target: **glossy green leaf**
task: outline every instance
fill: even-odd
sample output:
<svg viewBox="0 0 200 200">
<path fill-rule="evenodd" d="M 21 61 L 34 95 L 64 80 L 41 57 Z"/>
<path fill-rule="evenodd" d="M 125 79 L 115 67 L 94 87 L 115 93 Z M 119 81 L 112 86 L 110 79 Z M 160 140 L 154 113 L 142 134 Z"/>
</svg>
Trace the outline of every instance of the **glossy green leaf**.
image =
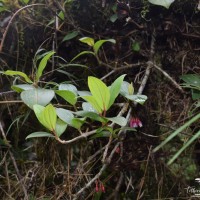
<svg viewBox="0 0 200 200">
<path fill-rule="evenodd" d="M 90 46 L 94 46 L 94 39 L 89 37 L 85 37 L 78 39 L 83 43 L 85 43 Z"/>
<path fill-rule="evenodd" d="M 77 91 L 78 91 L 76 87 L 74 85 L 70 84 L 60 84 L 59 86 L 59 90 L 67 90 L 72 92 L 76 95 L 77 95 Z"/>
<path fill-rule="evenodd" d="M 127 125 L 127 121 L 126 118 L 119 116 L 117 117 L 110 117 L 105 119 L 108 119 L 109 121 L 113 121 L 112 122 L 121 126 L 126 126 Z"/>
<path fill-rule="evenodd" d="M 78 37 L 79 32 L 77 31 L 73 31 L 69 33 L 63 38 L 62 42 L 70 40 L 76 37 L 77 35 Z"/>
<path fill-rule="evenodd" d="M 64 20 L 65 17 L 63 11 L 60 11 L 58 15 L 60 19 Z"/>
<path fill-rule="evenodd" d="M 168 9 L 170 6 L 175 0 L 148 0 L 149 2 L 155 5 L 159 5 L 164 7 Z"/>
<path fill-rule="evenodd" d="M 20 96 L 21 96 L 22 101 L 29 107 L 32 109 L 33 109 L 33 105 L 38 104 L 44 106 L 45 106 L 50 103 L 50 102 L 53 98 L 55 94 L 53 90 L 44 89 L 36 88 L 37 89 L 27 90 L 22 92 Z"/>
<path fill-rule="evenodd" d="M 72 121 L 70 125 L 75 128 L 79 130 L 80 130 L 81 126 L 86 122 L 83 120 L 78 118 L 74 118 L 73 120 L 72 118 Z"/>
<path fill-rule="evenodd" d="M 119 94 L 123 80 L 125 79 L 123 78 L 127 75 L 122 75 L 116 79 L 112 84 L 109 90 L 110 90 L 110 99 L 109 103 L 108 108 L 110 108 Z"/>
<path fill-rule="evenodd" d="M 96 112 L 96 111 L 91 104 L 87 102 L 83 102 L 82 105 L 83 111 L 92 112 Z"/>
<path fill-rule="evenodd" d="M 95 54 L 97 54 L 99 50 L 100 47 L 106 42 L 110 42 L 114 44 L 117 42 L 113 39 L 108 39 L 106 40 L 100 40 L 95 43 L 93 47 L 94 49 Z"/>
<path fill-rule="evenodd" d="M 23 78 L 24 78 L 24 80 L 28 83 L 33 83 L 25 73 L 18 71 L 8 70 L 4 72 L 5 75 L 14 76 L 19 76 Z"/>
<path fill-rule="evenodd" d="M 102 130 L 102 131 L 95 134 L 90 137 L 90 139 L 101 138 L 106 137 L 110 137 L 112 133 L 107 130 Z"/>
<path fill-rule="evenodd" d="M 63 121 L 59 119 L 57 119 L 55 130 L 56 133 L 59 138 L 65 131 L 67 127 L 67 124 Z"/>
<path fill-rule="evenodd" d="M 88 79 L 88 84 L 90 91 L 91 92 L 93 97 L 102 111 L 106 111 L 108 109 L 110 100 L 110 91 L 108 87 L 99 79 L 95 77 L 89 76 Z M 96 109 L 93 104 L 91 105 Z M 91 103 L 90 101 L 89 103 Z"/>
<path fill-rule="evenodd" d="M 21 93 L 22 91 L 34 89 L 36 88 L 32 85 L 28 84 L 20 84 L 18 85 L 13 85 L 11 86 L 12 90 L 17 91 L 15 92 Z"/>
<path fill-rule="evenodd" d="M 123 96 L 130 95 L 129 92 L 129 85 L 131 84 L 126 81 L 123 81 L 121 85 L 120 92 L 121 95 Z"/>
<path fill-rule="evenodd" d="M 25 138 L 28 139 L 32 138 L 45 137 L 50 137 L 54 138 L 54 136 L 50 133 L 39 131 L 41 132 L 35 132 L 30 134 Z"/>
<path fill-rule="evenodd" d="M 46 122 L 46 126 L 47 124 L 46 129 L 47 127 L 50 131 L 54 131 L 56 126 L 57 116 L 55 107 L 51 104 L 50 104 L 46 106 L 42 113 L 43 117 Z"/>
<path fill-rule="evenodd" d="M 56 111 L 54 107 L 52 107 L 54 106 L 50 104 L 45 107 L 38 105 L 34 105 L 33 108 L 36 115 L 36 116 L 41 124 L 49 130 L 52 131 L 56 130 L 55 129 L 57 118 Z"/>
<path fill-rule="evenodd" d="M 145 95 L 125 95 L 126 98 L 132 101 L 136 102 L 140 104 L 145 104 L 143 103 L 147 100 L 147 96 Z"/>
<path fill-rule="evenodd" d="M 64 99 L 69 103 L 72 105 L 75 105 L 77 101 L 76 95 L 72 92 L 71 91 L 63 90 L 56 90 L 55 93 Z"/>
<path fill-rule="evenodd" d="M 185 74 L 187 75 L 182 75 L 180 78 L 188 84 L 192 86 L 195 86 L 197 90 L 198 87 L 200 90 L 200 75 L 194 74 Z"/>
<path fill-rule="evenodd" d="M 99 113 L 102 113 L 103 112 L 103 108 L 102 110 L 101 108 L 94 97 L 92 96 L 82 96 L 83 99 L 90 103 L 95 110 Z"/>
<path fill-rule="evenodd" d="M 91 96 L 91 92 L 87 91 L 77 91 L 79 96 L 81 97 L 84 96 Z"/>
<path fill-rule="evenodd" d="M 94 52 L 90 51 L 82 51 L 82 52 L 75 56 L 70 62 L 71 63 L 72 62 L 81 56 L 86 54 L 90 54 L 95 55 Z"/>
<path fill-rule="evenodd" d="M 48 61 L 53 54 L 55 54 L 55 52 L 53 51 L 48 52 L 45 56 L 44 56 L 40 62 L 39 66 L 36 73 L 36 81 L 38 81 L 42 75 L 43 71 L 44 70 L 46 66 Z"/>
<path fill-rule="evenodd" d="M 95 112 L 83 111 L 80 111 L 76 112 L 76 115 L 82 116 L 83 117 L 90 118 L 90 119 L 104 123 L 106 123 L 108 120 L 100 116 L 96 113 Z"/>
<path fill-rule="evenodd" d="M 33 107 L 34 112 L 38 120 L 41 121 L 42 119 L 42 115 L 40 114 L 44 111 L 45 107 L 37 104 L 36 103 Z"/>
<path fill-rule="evenodd" d="M 71 111 L 61 108 L 56 108 L 56 112 L 59 118 L 63 121 L 68 124 L 71 124 L 72 120 L 74 117 L 74 116 Z"/>
</svg>

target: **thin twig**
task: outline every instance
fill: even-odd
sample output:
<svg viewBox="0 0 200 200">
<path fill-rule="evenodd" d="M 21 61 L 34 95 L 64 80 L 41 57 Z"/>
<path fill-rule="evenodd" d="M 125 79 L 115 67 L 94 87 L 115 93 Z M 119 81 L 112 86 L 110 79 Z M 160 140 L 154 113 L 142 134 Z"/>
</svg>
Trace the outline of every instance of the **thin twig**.
<svg viewBox="0 0 200 200">
<path fill-rule="evenodd" d="M 114 196 L 114 199 L 118 199 L 119 191 L 120 188 L 123 180 L 124 179 L 124 175 L 121 171 L 120 173 L 120 177 L 119 178 L 116 186 L 115 189 L 111 194 L 106 200 L 110 200 L 111 199 L 112 200 Z"/>
<path fill-rule="evenodd" d="M 156 34 L 155 31 L 153 31 L 151 41 L 151 46 L 150 55 L 149 62 L 147 62 L 147 68 L 146 68 L 144 77 L 140 86 L 138 90 L 138 93 L 136 94 L 140 94 L 138 95 L 142 94 L 145 87 L 147 83 L 150 73 L 151 68 L 153 65 L 153 59 L 155 51 L 155 38 Z M 137 105 L 137 103 L 134 104 Z"/>
<path fill-rule="evenodd" d="M 14 19 L 21 11 L 34 6 L 43 6 L 46 4 L 41 4 L 37 3 L 39 4 L 33 4 L 25 6 L 16 11 L 12 17 L 11 18 L 6 28 L 4 34 L 3 32 L 3 37 L 1 41 L 0 47 L 0 51 L 1 53 L 4 45 L 4 44 L 6 36 L 10 27 L 12 22 Z"/>
<path fill-rule="evenodd" d="M 17 176 L 19 182 L 21 186 L 24 193 L 24 199 L 27 200 L 28 200 L 28 194 L 24 184 L 18 168 L 14 157 L 13 154 L 9 148 L 8 152 L 13 163 Z M 6 141 L 7 144 L 7 140 L 6 135 L 3 128 L 2 122 L 0 120 L 0 130 L 2 134 L 4 141 Z"/>
<path fill-rule="evenodd" d="M 146 163 L 144 174 L 141 180 L 140 184 L 140 188 L 137 196 L 137 200 L 141 199 L 141 192 L 145 181 L 145 177 L 147 172 L 147 168 L 148 166 L 151 153 L 152 149 L 152 145 L 149 150 L 149 152 L 147 160 L 147 165 Z"/>
<path fill-rule="evenodd" d="M 97 130 L 93 130 L 93 131 L 88 132 L 81 134 L 81 135 L 70 140 L 62 140 L 58 137 L 57 137 L 55 133 L 54 136 L 55 134 L 55 139 L 62 144 L 69 144 L 84 138 L 88 138 L 86 137 L 93 135 L 95 133 L 96 133 Z"/>
<path fill-rule="evenodd" d="M 18 103 L 23 103 L 23 101 L 21 100 L 15 100 L 11 101 L 0 101 L 0 104 L 10 104 L 15 103 L 13 104 Z"/>
<path fill-rule="evenodd" d="M 95 177 L 88 182 L 82 189 L 77 192 L 75 198 L 74 196 L 73 200 L 77 200 L 81 193 L 83 192 L 93 184 L 102 174 L 107 167 L 107 164 L 104 164 L 100 170 L 95 176 Z"/>
<path fill-rule="evenodd" d="M 17 176 L 19 182 L 21 186 L 24 193 L 24 200 L 29 200 L 27 191 L 25 186 L 21 175 L 17 166 L 17 164 L 14 157 L 12 152 L 9 150 L 9 153 L 15 169 Z"/>
<path fill-rule="evenodd" d="M 170 79 L 170 81 L 181 93 L 185 93 L 184 92 L 182 88 L 169 74 L 158 66 L 150 61 L 148 63 L 150 64 L 163 74 L 169 81 Z"/>
</svg>

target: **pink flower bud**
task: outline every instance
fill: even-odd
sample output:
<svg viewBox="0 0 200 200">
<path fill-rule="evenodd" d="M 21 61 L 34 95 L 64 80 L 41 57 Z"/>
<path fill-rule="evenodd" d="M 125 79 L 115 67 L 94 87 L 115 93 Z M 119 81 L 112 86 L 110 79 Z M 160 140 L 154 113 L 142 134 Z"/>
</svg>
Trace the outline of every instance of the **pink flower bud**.
<svg viewBox="0 0 200 200">
<path fill-rule="evenodd" d="M 96 192 L 99 192 L 98 181 L 96 181 L 95 184 L 96 184 L 95 189 Z"/>
<path fill-rule="evenodd" d="M 137 124 L 140 128 L 141 127 L 143 126 L 141 121 L 138 117 L 137 120 Z"/>
<path fill-rule="evenodd" d="M 138 118 L 131 118 L 130 121 L 130 127 L 134 128 L 141 127 L 143 126 L 141 120 Z"/>
<path fill-rule="evenodd" d="M 105 188 L 102 182 L 101 185 L 101 190 L 104 194 L 105 192 Z"/>
<path fill-rule="evenodd" d="M 135 128 L 137 127 L 137 124 L 135 118 L 131 118 L 130 121 L 130 127 Z"/>
</svg>

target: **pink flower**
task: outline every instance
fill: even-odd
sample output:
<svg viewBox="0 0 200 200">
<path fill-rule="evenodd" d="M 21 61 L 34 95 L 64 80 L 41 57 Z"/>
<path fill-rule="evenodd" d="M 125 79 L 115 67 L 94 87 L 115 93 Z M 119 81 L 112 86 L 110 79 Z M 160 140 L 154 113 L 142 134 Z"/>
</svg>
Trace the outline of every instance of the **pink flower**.
<svg viewBox="0 0 200 200">
<path fill-rule="evenodd" d="M 95 184 L 96 186 L 95 187 L 95 191 L 98 192 L 99 192 L 98 180 L 97 182 L 96 180 Z"/>
<path fill-rule="evenodd" d="M 141 127 L 143 126 L 141 120 L 138 118 L 131 118 L 130 121 L 130 127 L 134 128 Z"/>
<path fill-rule="evenodd" d="M 104 194 L 105 192 L 105 188 L 102 182 L 101 185 L 101 190 Z"/>
</svg>

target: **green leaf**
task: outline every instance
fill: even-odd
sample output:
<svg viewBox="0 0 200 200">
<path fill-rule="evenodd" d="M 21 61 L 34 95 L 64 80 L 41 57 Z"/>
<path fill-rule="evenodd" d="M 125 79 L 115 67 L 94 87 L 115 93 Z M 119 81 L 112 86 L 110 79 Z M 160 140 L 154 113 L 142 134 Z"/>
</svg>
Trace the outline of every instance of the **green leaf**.
<svg viewBox="0 0 200 200">
<path fill-rule="evenodd" d="M 76 95 L 72 92 L 71 91 L 63 90 L 56 90 L 55 93 L 64 99 L 69 103 L 72 105 L 75 105 L 77 101 Z"/>
<path fill-rule="evenodd" d="M 142 103 L 143 105 L 146 100 L 147 100 L 147 96 L 145 95 L 125 95 L 126 98 L 130 100 L 138 103 L 142 105 Z"/>
<path fill-rule="evenodd" d="M 198 114 L 188 121 L 183 125 L 180 127 L 166 138 L 163 142 L 154 149 L 153 152 L 155 152 L 159 150 L 161 148 L 172 139 L 186 128 L 188 127 L 193 123 L 199 119 L 200 119 L 200 113 Z"/>
<path fill-rule="evenodd" d="M 58 15 L 60 19 L 64 20 L 64 16 L 65 18 L 63 11 L 60 11 Z"/>
<path fill-rule="evenodd" d="M 77 35 L 78 37 L 79 32 L 77 31 L 73 31 L 69 33 L 63 38 L 62 42 L 70 40 L 76 37 Z"/>
<path fill-rule="evenodd" d="M 98 128 L 95 134 L 90 137 L 90 139 L 98 138 L 103 137 L 110 137 L 111 135 L 112 133 L 113 135 L 113 128 L 111 127 L 101 127 L 99 128 Z"/>
<path fill-rule="evenodd" d="M 110 91 L 108 87 L 99 79 L 95 77 L 89 76 L 88 79 L 88 85 L 91 92 L 93 96 L 93 97 L 97 103 L 101 110 L 106 111 L 108 108 L 110 100 Z M 93 104 L 91 105 L 96 109 Z M 91 103 L 90 101 L 89 103 Z"/>
<path fill-rule="evenodd" d="M 129 92 L 129 85 L 131 84 L 126 81 L 123 81 L 121 85 L 120 92 L 121 95 L 123 96 L 130 95 Z"/>
<path fill-rule="evenodd" d="M 117 14 L 113 14 L 109 19 L 113 24 L 118 18 Z"/>
<path fill-rule="evenodd" d="M 36 103 L 33 107 L 34 112 L 38 120 L 38 121 L 42 121 L 42 114 L 41 114 L 45 108 L 46 107 L 37 104 Z"/>
<path fill-rule="evenodd" d="M 19 76 L 23 77 L 26 82 L 29 83 L 33 83 L 25 73 L 18 71 L 8 70 L 3 73 L 3 74 L 11 76 Z"/>
<path fill-rule="evenodd" d="M 22 92 L 20 96 L 21 96 L 22 101 L 29 107 L 32 109 L 33 109 L 33 105 L 38 104 L 44 106 L 46 106 L 53 98 L 55 94 L 53 90 L 43 89 L 37 88 L 35 89 L 27 90 Z"/>
<path fill-rule="evenodd" d="M 83 43 L 85 43 L 90 46 L 94 46 L 94 39 L 89 37 L 85 37 L 78 39 Z"/>
<path fill-rule="evenodd" d="M 128 86 L 128 91 L 129 95 L 133 95 L 134 93 L 134 89 L 132 81 Z"/>
<path fill-rule="evenodd" d="M 82 52 L 75 56 L 70 62 L 70 63 L 77 59 L 79 57 L 85 54 L 90 54 L 95 55 L 94 52 L 90 51 L 82 51 Z"/>
<path fill-rule="evenodd" d="M 179 151 L 169 160 L 167 164 L 169 165 L 173 163 L 180 155 L 184 150 L 196 140 L 200 137 L 200 131 L 199 131 L 193 136 L 191 136 L 193 137 L 188 140 L 190 141 L 187 141 Z"/>
<path fill-rule="evenodd" d="M 32 138 L 45 137 L 50 137 L 54 138 L 54 136 L 50 133 L 39 131 L 41 132 L 35 132 L 30 134 L 25 138 L 28 139 Z"/>
<path fill-rule="evenodd" d="M 112 122 L 121 126 L 126 126 L 127 125 L 127 121 L 126 118 L 119 116 L 117 117 L 105 118 L 109 120 L 109 121 L 113 121 Z"/>
<path fill-rule="evenodd" d="M 164 7 L 168 9 L 170 6 L 175 0 L 148 0 L 149 2 L 155 5 L 159 5 Z"/>
<path fill-rule="evenodd" d="M 73 120 L 74 116 L 71 111 L 61 108 L 56 108 L 56 112 L 59 118 L 63 121 L 68 124 L 71 124 L 72 122 L 72 118 Z"/>
<path fill-rule="evenodd" d="M 192 89 L 192 98 L 193 100 L 197 100 L 200 99 L 200 90 L 198 90 Z"/>
<path fill-rule="evenodd" d="M 90 118 L 90 119 L 104 123 L 107 123 L 108 120 L 100 116 L 96 113 L 95 112 L 83 111 L 80 111 L 76 112 L 76 116 L 77 115 L 84 117 Z"/>
<path fill-rule="evenodd" d="M 134 128 L 128 127 L 123 126 L 125 127 L 118 128 L 113 131 L 113 135 L 116 135 L 117 132 L 122 131 L 129 131 L 133 132 L 131 131 L 135 132 L 138 131 Z"/>
<path fill-rule="evenodd" d="M 110 42 L 114 44 L 117 42 L 113 39 L 108 39 L 106 40 L 100 40 L 95 43 L 93 47 L 94 49 L 95 54 L 97 54 L 100 47 L 106 42 Z"/>
<path fill-rule="evenodd" d="M 60 84 L 59 86 L 59 90 L 65 90 L 73 92 L 76 96 L 77 95 L 77 91 L 78 91 L 76 87 L 74 85 L 70 84 Z"/>
<path fill-rule="evenodd" d="M 93 112 L 97 112 L 96 111 L 91 104 L 87 102 L 83 102 L 82 105 L 83 111 Z"/>
<path fill-rule="evenodd" d="M 77 91 L 79 96 L 81 97 L 84 96 L 91 96 L 91 92 L 87 91 Z"/>
<path fill-rule="evenodd" d="M 34 105 L 33 108 L 37 118 L 38 118 L 39 122 L 49 130 L 52 131 L 56 130 L 55 129 L 57 119 L 56 110 L 53 106 L 54 105 L 50 104 L 45 107 L 43 107 L 39 105 Z"/>
<path fill-rule="evenodd" d="M 136 52 L 139 52 L 140 50 L 140 46 L 139 42 L 134 42 L 132 45 L 132 50 Z"/>
<path fill-rule="evenodd" d="M 36 88 L 32 85 L 28 84 L 20 84 L 18 85 L 13 85 L 11 86 L 12 90 L 16 91 L 16 92 L 20 93 L 25 90 L 29 90 L 34 89 Z"/>
<path fill-rule="evenodd" d="M 57 119 L 55 130 L 56 133 L 59 138 L 65 131 L 67 127 L 67 124 L 63 121 L 59 119 Z"/>
<path fill-rule="evenodd" d="M 195 87 L 200 89 L 200 75 L 194 74 L 185 74 L 187 75 L 182 75 L 180 78 L 188 84 L 194 86 L 195 86 Z"/>
<path fill-rule="evenodd" d="M 43 71 L 44 70 L 46 66 L 48 61 L 53 54 L 55 54 L 55 52 L 53 51 L 48 52 L 45 56 L 44 56 L 40 62 L 39 66 L 36 73 L 36 81 L 38 81 L 42 75 Z"/>
<path fill-rule="evenodd" d="M 42 115 L 44 119 L 46 122 L 46 129 L 47 127 L 50 131 L 54 131 L 56 126 L 57 116 L 55 107 L 51 104 L 50 104 L 46 106 L 42 113 Z"/>
<path fill-rule="evenodd" d="M 29 2 L 29 0 L 22 0 L 20 1 L 26 4 L 30 3 Z"/>
<path fill-rule="evenodd" d="M 92 96 L 81 96 L 81 98 L 82 98 L 90 103 L 95 110 L 99 113 L 102 113 L 103 112 L 103 108 L 102 110 L 101 108 L 94 97 Z"/>
<path fill-rule="evenodd" d="M 72 121 L 70 125 L 75 128 L 79 130 L 80 130 L 81 126 L 86 122 L 83 120 L 78 118 L 74 118 L 73 120 L 72 118 Z"/>
<path fill-rule="evenodd" d="M 110 108 L 119 94 L 120 90 L 123 80 L 126 75 L 122 75 L 116 79 L 112 84 L 110 88 L 110 99 L 109 103 L 108 108 Z"/>
</svg>

